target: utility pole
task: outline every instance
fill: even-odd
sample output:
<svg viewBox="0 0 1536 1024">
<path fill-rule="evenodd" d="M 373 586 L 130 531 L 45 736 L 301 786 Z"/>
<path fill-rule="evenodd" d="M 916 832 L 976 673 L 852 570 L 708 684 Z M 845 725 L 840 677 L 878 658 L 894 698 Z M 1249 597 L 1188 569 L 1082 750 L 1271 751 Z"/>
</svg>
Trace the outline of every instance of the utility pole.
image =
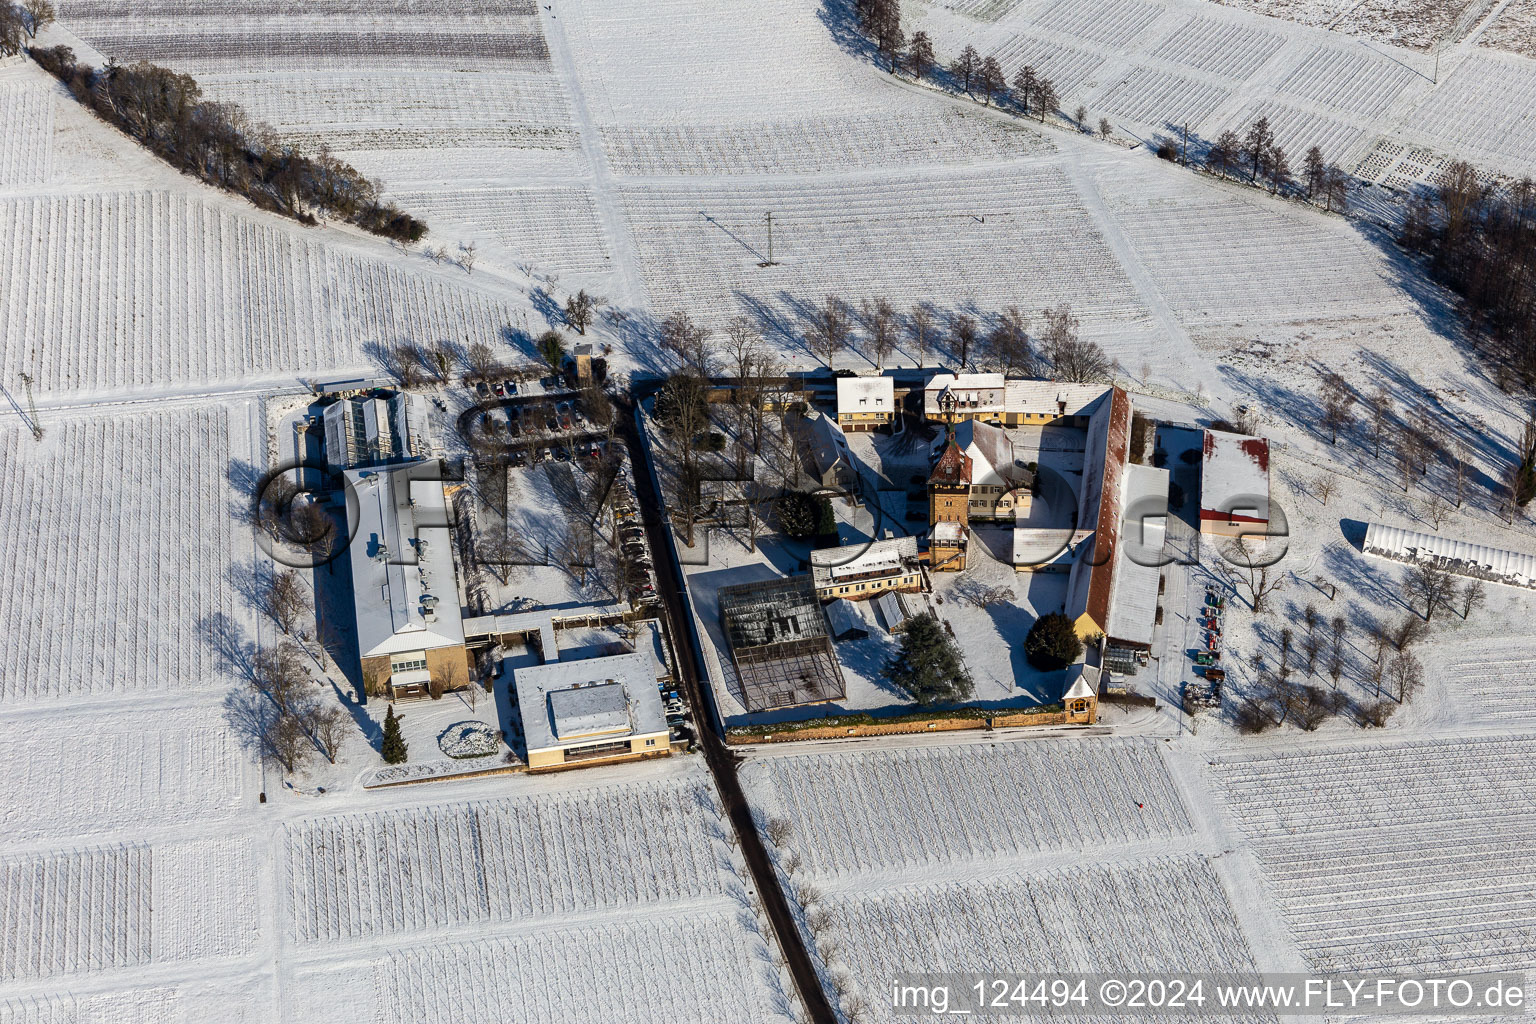
<svg viewBox="0 0 1536 1024">
<path fill-rule="evenodd" d="M 1187 121 L 1182 125 L 1183 135 L 1183 140 L 1181 148 L 1181 164 L 1187 167 L 1187 140 L 1188 136 L 1187 125 Z"/>
<path fill-rule="evenodd" d="M 766 213 L 767 235 L 767 243 L 768 253 L 766 262 L 759 265 L 768 268 L 777 264 L 773 257 L 772 224 L 773 213 L 770 211 Z"/>
<path fill-rule="evenodd" d="M 21 373 L 20 378 L 24 385 L 28 406 L 31 429 L 35 440 L 41 441 L 43 435 L 43 431 L 40 425 L 33 395 L 33 379 L 29 374 Z"/>
</svg>

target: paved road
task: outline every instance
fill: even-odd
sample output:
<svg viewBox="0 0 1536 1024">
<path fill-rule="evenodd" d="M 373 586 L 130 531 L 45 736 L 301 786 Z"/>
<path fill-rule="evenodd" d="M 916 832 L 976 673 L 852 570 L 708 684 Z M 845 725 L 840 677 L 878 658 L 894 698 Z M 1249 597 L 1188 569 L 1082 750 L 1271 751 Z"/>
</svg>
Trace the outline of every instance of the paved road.
<svg viewBox="0 0 1536 1024">
<path fill-rule="evenodd" d="M 714 701 L 707 696 L 695 647 L 692 617 L 687 613 L 680 570 L 671 553 L 667 526 L 629 399 L 616 401 L 618 434 L 629 448 L 638 501 L 653 554 L 658 587 L 677 651 L 680 680 L 698 722 L 698 737 L 707 763 L 739 841 L 739 845 L 809 1017 L 816 1024 L 837 1024 L 795 922 L 736 775 L 736 758 L 726 745 Z"/>
</svg>

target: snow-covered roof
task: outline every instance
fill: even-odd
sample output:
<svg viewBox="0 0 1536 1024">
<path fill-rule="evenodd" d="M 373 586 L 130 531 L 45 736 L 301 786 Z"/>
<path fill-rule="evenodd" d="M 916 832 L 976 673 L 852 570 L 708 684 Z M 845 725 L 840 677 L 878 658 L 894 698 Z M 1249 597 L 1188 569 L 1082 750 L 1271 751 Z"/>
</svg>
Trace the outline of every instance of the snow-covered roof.
<svg viewBox="0 0 1536 1024">
<path fill-rule="evenodd" d="M 1017 527 L 1013 530 L 1013 563 L 1015 567 L 1037 568 L 1071 561 L 1074 554 L 1072 543 L 1074 531 L 1069 528 L 1039 528 Z"/>
<path fill-rule="evenodd" d="M 818 412 L 806 417 L 811 453 L 818 472 L 823 476 L 840 463 L 852 471 L 854 466 L 854 460 L 843 429 L 835 420 Z"/>
<path fill-rule="evenodd" d="M 1083 384 L 1042 380 L 1007 380 L 1005 386 L 1005 411 L 1012 413 L 1048 413 L 1060 416 L 1075 416 L 1083 414 L 1110 390 L 1110 386 L 1101 384 Z"/>
<path fill-rule="evenodd" d="M 839 640 L 854 638 L 867 635 L 869 630 L 869 624 L 857 603 L 840 598 L 830 602 L 825 608 L 833 637 Z"/>
<path fill-rule="evenodd" d="M 345 475 L 352 540 L 349 547 L 360 657 L 454 646 L 464 643 L 457 581 L 451 553 L 446 501 L 436 462 L 417 462 L 384 469 L 348 470 Z"/>
<path fill-rule="evenodd" d="M 955 544 L 965 539 L 966 528 L 963 524 L 953 521 L 940 521 L 932 525 L 931 534 L 933 540 L 943 543 Z"/>
<path fill-rule="evenodd" d="M 1014 485 L 1022 479 L 1023 467 L 1016 464 L 1012 439 L 1004 428 L 976 420 L 962 420 L 954 429 L 954 441 L 971 460 L 972 470 L 970 481 L 972 485 Z"/>
<path fill-rule="evenodd" d="M 883 376 L 855 376 L 837 378 L 837 410 L 839 414 L 864 413 L 893 413 L 895 408 L 894 397 L 894 383 L 892 378 Z"/>
<path fill-rule="evenodd" d="M 1167 470 L 1142 465 L 1126 464 L 1122 486 L 1122 518 L 1106 633 L 1111 639 L 1149 646 L 1152 641 L 1161 572 L 1160 559 L 1166 531 L 1168 510 L 1169 474 Z"/>
<path fill-rule="evenodd" d="M 813 551 L 810 556 L 812 574 L 817 588 L 833 586 L 850 579 L 867 579 L 899 575 L 908 571 L 916 571 L 918 552 L 916 537 L 906 536 L 859 544 L 853 544 Z"/>
<path fill-rule="evenodd" d="M 1074 682 L 1063 696 L 1063 700 L 1071 700 L 1085 698 L 1091 698 L 1097 695 L 1083 673 L 1078 673 Z"/>
<path fill-rule="evenodd" d="M 957 411 L 963 414 L 1002 413 L 1005 390 L 1005 376 L 1000 373 L 977 373 L 973 374 L 937 374 L 927 381 L 924 388 L 924 410 L 926 418 L 940 417 L 943 408 L 941 399 L 947 392 L 957 400 Z"/>
<path fill-rule="evenodd" d="M 1269 443 L 1266 439 L 1208 430 L 1204 434 L 1201 482 L 1201 519 L 1263 523 L 1269 520 Z"/>
<path fill-rule="evenodd" d="M 1128 453 L 1132 405 L 1123 389 L 1112 388 L 1110 400 L 1095 408 L 1087 429 L 1086 460 L 1077 521 L 1078 536 L 1093 531 L 1079 547 L 1080 555 L 1072 565 L 1066 602 L 1067 614 L 1075 621 L 1085 613 L 1102 628 L 1106 628 L 1117 561 L 1116 549 L 1121 512 L 1121 484 Z"/>
<path fill-rule="evenodd" d="M 1428 534 L 1373 523 L 1368 525 L 1363 549 L 1367 554 L 1412 563 L 1428 563 L 1459 574 L 1511 585 L 1536 589 L 1536 556 L 1455 539 L 1435 534 Z"/>
<path fill-rule="evenodd" d="M 643 736 L 667 731 L 655 663 L 647 650 L 600 658 L 553 662 L 520 668 L 513 674 L 528 751 L 534 751 L 588 742 L 595 737 Z"/>
</svg>

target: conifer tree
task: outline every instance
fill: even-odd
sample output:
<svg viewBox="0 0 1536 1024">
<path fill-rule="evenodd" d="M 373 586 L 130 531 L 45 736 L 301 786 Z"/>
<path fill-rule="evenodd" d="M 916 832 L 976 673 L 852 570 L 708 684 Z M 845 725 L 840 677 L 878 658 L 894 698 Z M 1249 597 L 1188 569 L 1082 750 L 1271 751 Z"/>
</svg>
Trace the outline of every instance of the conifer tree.
<svg viewBox="0 0 1536 1024">
<path fill-rule="evenodd" d="M 944 630 L 932 614 L 924 613 L 910 619 L 902 636 L 900 652 L 886 664 L 886 674 L 891 681 L 923 706 L 964 701 L 971 696 L 973 689 L 972 681 L 962 662 L 955 642 Z"/>
<path fill-rule="evenodd" d="M 408 758 L 408 748 L 402 734 L 398 719 L 390 705 L 384 724 L 381 751 L 384 761 L 389 764 L 403 764 Z"/>
</svg>

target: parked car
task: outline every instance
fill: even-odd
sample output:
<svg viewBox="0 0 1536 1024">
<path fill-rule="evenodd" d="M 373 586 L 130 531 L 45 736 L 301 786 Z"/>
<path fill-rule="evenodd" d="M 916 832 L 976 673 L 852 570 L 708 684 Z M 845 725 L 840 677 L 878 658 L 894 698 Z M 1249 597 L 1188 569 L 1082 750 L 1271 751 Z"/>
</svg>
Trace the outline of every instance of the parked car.
<svg viewBox="0 0 1536 1024">
<path fill-rule="evenodd" d="M 527 464 L 528 459 L 526 453 L 520 450 L 512 453 L 510 457 L 510 463 L 515 467 L 521 467 Z"/>
<path fill-rule="evenodd" d="M 555 449 L 554 453 L 557 460 L 563 462 L 570 461 L 570 455 L 567 449 L 563 446 L 562 446 Z"/>
<path fill-rule="evenodd" d="M 505 393 L 502 382 L 498 381 L 494 381 L 492 384 L 492 389 L 497 396 L 504 396 Z"/>
<path fill-rule="evenodd" d="M 478 397 L 482 399 L 490 398 L 491 393 L 487 384 L 484 380 L 476 381 L 475 387 L 475 391 Z"/>
<path fill-rule="evenodd" d="M 503 387 L 507 395 L 517 395 L 517 386 L 512 380 L 508 379 L 503 381 Z"/>
</svg>

